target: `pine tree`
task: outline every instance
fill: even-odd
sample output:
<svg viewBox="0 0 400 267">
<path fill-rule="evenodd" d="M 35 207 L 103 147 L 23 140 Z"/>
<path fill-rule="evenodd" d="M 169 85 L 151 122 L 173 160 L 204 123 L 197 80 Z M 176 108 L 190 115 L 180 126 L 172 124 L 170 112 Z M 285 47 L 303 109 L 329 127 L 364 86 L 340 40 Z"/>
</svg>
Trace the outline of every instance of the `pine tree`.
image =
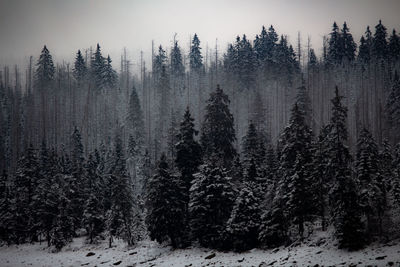
<svg viewBox="0 0 400 267">
<path fill-rule="evenodd" d="M 181 121 L 178 137 L 178 141 L 176 144 L 176 157 L 175 162 L 180 172 L 182 179 L 186 186 L 187 190 L 189 190 L 191 183 L 193 179 L 193 174 L 197 172 L 202 160 L 202 152 L 200 144 L 194 139 L 198 132 L 194 127 L 194 120 L 190 113 L 189 107 L 186 108 L 182 122 Z"/>
<path fill-rule="evenodd" d="M 178 45 L 178 41 L 175 41 L 174 43 L 174 47 L 172 48 L 170 57 L 171 59 L 171 73 L 176 77 L 183 77 L 185 73 L 185 69 L 183 64 L 181 51 L 179 46 Z"/>
<path fill-rule="evenodd" d="M 347 140 L 347 130 L 346 126 L 347 114 L 347 108 L 342 105 L 343 96 L 339 95 L 338 89 L 336 86 L 334 98 L 331 100 L 332 104 L 332 115 L 330 123 L 327 127 L 328 135 L 327 143 L 329 156 L 330 160 L 327 167 L 327 176 L 333 182 L 333 186 L 329 194 L 330 195 L 331 211 L 340 248 L 346 248 L 354 250 L 362 247 L 365 241 L 363 237 L 363 225 L 361 221 L 360 207 L 355 183 L 352 176 L 350 167 L 351 157 L 348 148 L 345 144 Z"/>
<path fill-rule="evenodd" d="M 74 64 L 73 74 L 75 79 L 80 83 L 83 81 L 87 74 L 87 70 L 88 72 L 84 59 L 80 50 L 77 51 L 79 52 L 77 52 Z"/>
<path fill-rule="evenodd" d="M 35 230 L 40 234 L 44 234 L 48 243 L 48 247 L 50 244 L 51 238 L 50 234 L 54 226 L 54 221 L 58 213 L 58 192 L 54 192 L 52 186 L 56 182 L 54 177 L 59 173 L 58 162 L 58 158 L 55 150 L 49 151 L 44 140 L 40 149 L 39 158 L 38 180 L 33 197 L 32 208 L 34 212 Z"/>
<path fill-rule="evenodd" d="M 180 178 L 169 173 L 169 169 L 165 154 L 162 153 L 158 167 L 157 172 L 149 182 L 147 200 L 148 211 L 146 220 L 151 239 L 161 243 L 170 239 L 171 244 L 174 248 L 188 246 L 187 211 L 187 188 Z"/>
<path fill-rule="evenodd" d="M 243 165 L 245 172 L 249 172 L 250 162 L 254 160 L 257 175 L 264 179 L 265 173 L 265 164 L 266 154 L 265 141 L 263 137 L 261 132 L 257 131 L 254 124 L 250 121 L 247 132 L 243 139 L 242 143 Z"/>
<path fill-rule="evenodd" d="M 238 196 L 233 207 L 231 215 L 227 223 L 227 230 L 229 234 L 233 249 L 237 251 L 241 251 L 248 250 L 254 248 L 258 246 L 258 233 L 260 225 L 260 217 L 261 213 L 260 206 L 260 199 L 250 186 L 246 184 L 243 188 L 241 188 Z"/>
<path fill-rule="evenodd" d="M 12 206 L 11 207 L 12 201 L 12 197 L 8 183 L 8 176 L 5 170 L 4 170 L 0 178 L 0 239 L 10 244 L 12 241 L 13 233 L 15 232 L 13 228 L 12 222 L 14 215 L 11 210 Z"/>
<path fill-rule="evenodd" d="M 198 73 L 202 71 L 203 65 L 202 57 L 201 52 L 200 41 L 196 33 L 193 38 L 190 50 L 189 58 L 190 60 L 190 69 L 192 72 L 196 72 Z"/>
<path fill-rule="evenodd" d="M 128 243 L 129 246 L 133 245 L 137 240 L 133 240 L 135 236 L 133 231 L 134 219 L 134 202 L 132 189 L 130 181 L 126 171 L 126 164 L 122 146 L 122 141 L 118 133 L 115 139 L 115 150 L 114 148 L 112 163 L 110 169 L 110 195 L 111 207 L 107 214 L 107 227 L 109 234 L 109 244 L 111 248 L 113 237 L 121 238 Z"/>
<path fill-rule="evenodd" d="M 387 32 L 386 28 L 382 23 L 380 19 L 379 22 L 376 26 L 375 28 L 375 32 L 374 36 L 372 40 L 372 55 L 375 59 L 380 60 L 386 59 L 387 58 L 388 50 L 388 46 L 386 38 L 387 36 Z"/>
<path fill-rule="evenodd" d="M 368 63 L 370 60 L 370 48 L 367 43 L 363 35 L 360 40 L 360 43 L 358 55 L 358 61 L 364 64 Z"/>
<path fill-rule="evenodd" d="M 336 23 L 337 22 L 334 22 L 331 33 L 330 34 L 328 52 L 327 57 L 328 63 L 333 64 L 340 64 L 342 60 L 343 56 L 343 54 L 341 42 L 342 42 L 340 33 L 339 28 Z"/>
<path fill-rule="evenodd" d="M 311 179 L 312 183 L 311 186 L 311 190 L 314 194 L 314 203 L 316 214 L 320 216 L 321 220 L 322 230 L 326 230 L 327 225 L 326 214 L 328 203 L 328 197 L 329 190 L 333 184 L 333 181 L 329 180 L 327 176 L 327 166 L 329 162 L 329 155 L 327 143 L 328 133 L 328 127 L 322 125 L 320 132 L 316 141 L 313 145 L 313 155 Z"/>
<path fill-rule="evenodd" d="M 349 29 L 346 22 L 344 22 L 343 27 L 341 33 L 341 40 L 342 44 L 343 58 L 348 61 L 346 62 L 351 62 L 355 60 L 356 43 L 354 42 L 352 34 L 349 31 Z"/>
<path fill-rule="evenodd" d="M 233 116 L 229 109 L 229 99 L 218 84 L 216 91 L 211 93 L 206 108 L 206 113 L 204 117 L 204 121 L 202 127 L 201 136 L 200 140 L 205 158 L 209 158 L 214 155 L 216 155 L 222 159 L 224 166 L 230 166 L 236 154 L 236 151 L 233 144 L 236 138 L 235 135 Z"/>
<path fill-rule="evenodd" d="M 393 62 L 397 62 L 400 58 L 400 38 L 397 34 L 395 29 L 393 29 L 392 34 L 389 38 L 388 51 L 390 60 Z"/>
<path fill-rule="evenodd" d="M 360 183 L 360 205 L 367 218 L 367 228 L 369 236 L 374 234 L 375 225 L 373 224 L 373 220 L 376 216 L 379 222 L 378 224 L 378 228 L 380 235 L 382 232 L 382 218 L 386 208 L 386 201 L 385 186 L 383 182 L 383 178 L 379 167 L 379 153 L 377 145 L 370 132 L 364 128 L 361 132 L 357 144 L 357 162 L 356 160 L 357 177 Z"/>
<path fill-rule="evenodd" d="M 54 80 L 55 74 L 55 69 L 51 54 L 50 53 L 46 46 L 44 46 L 41 52 L 41 53 L 40 57 L 37 63 L 37 67 L 35 75 L 35 81 L 38 88 L 42 88 L 45 86 L 49 85 L 50 82 Z"/>
<path fill-rule="evenodd" d="M 395 202 L 397 206 L 400 206 L 400 144 L 397 144 L 394 150 L 393 163 L 393 168 L 394 168 L 393 172 L 394 174 L 391 182 L 392 192 L 394 199 Z"/>
<path fill-rule="evenodd" d="M 34 230 L 33 212 L 31 208 L 32 202 L 34 195 L 34 191 L 37 185 L 38 171 L 38 163 L 36 151 L 31 144 L 27 149 L 24 156 L 20 159 L 14 180 L 11 211 L 14 215 L 11 223 L 15 231 L 13 234 L 15 239 L 13 241 L 18 244 L 23 243 L 28 241 L 32 241 L 36 239 L 36 233 Z"/>
<path fill-rule="evenodd" d="M 109 55 L 108 55 L 106 59 L 106 60 L 103 71 L 103 85 L 107 88 L 112 89 L 110 88 L 115 88 L 117 82 L 118 76 L 116 72 L 113 68 L 111 64 L 112 61 Z"/>
<path fill-rule="evenodd" d="M 101 51 L 100 45 L 98 43 L 96 49 L 96 50 L 91 61 L 91 74 L 94 81 L 94 83 L 97 89 L 100 90 L 105 86 L 104 81 L 105 72 L 106 64 L 106 59 L 102 56 Z"/>
<path fill-rule="evenodd" d="M 220 249 L 229 247 L 228 235 L 226 231 L 227 223 L 230 217 L 232 208 L 235 200 L 235 193 L 234 188 L 225 168 L 221 167 L 220 158 L 212 158 L 200 167 L 200 171 L 194 178 L 190 192 L 190 200 L 189 205 L 190 221 L 193 237 L 200 242 L 201 246 Z"/>
<path fill-rule="evenodd" d="M 400 80 L 397 71 L 396 71 L 394 75 L 394 76 L 391 87 L 390 92 L 386 101 L 386 110 L 388 117 L 388 119 L 390 123 L 394 130 L 396 130 L 400 125 Z"/>
<path fill-rule="evenodd" d="M 316 57 L 314 49 L 311 48 L 309 51 L 308 67 L 311 69 L 315 68 L 317 66 L 318 62 L 317 57 Z"/>
<path fill-rule="evenodd" d="M 166 52 L 165 51 L 160 44 L 158 51 L 158 54 L 154 57 L 153 64 L 153 72 L 155 76 L 156 79 L 158 79 L 161 74 L 162 71 L 166 64 L 167 58 Z"/>
<path fill-rule="evenodd" d="M 85 194 L 86 198 L 84 206 L 83 216 L 82 223 L 86 230 L 88 234 L 88 239 L 91 244 L 95 241 L 95 239 L 104 229 L 104 211 L 101 190 L 102 183 L 98 173 L 97 174 L 98 162 L 94 155 L 90 154 L 87 161 L 85 165 L 84 172 L 86 182 L 85 189 Z"/>
<path fill-rule="evenodd" d="M 130 128 L 131 126 L 132 135 L 136 143 L 137 148 L 139 152 L 144 144 L 144 139 L 145 135 L 144 130 L 144 120 L 143 113 L 138 95 L 135 87 L 133 86 L 130 96 L 128 108 L 128 113 L 127 118 Z"/>
<path fill-rule="evenodd" d="M 85 186 L 84 165 L 84 155 L 82 142 L 80 133 L 77 127 L 75 127 L 72 135 L 71 136 L 71 152 L 70 156 L 71 164 L 71 174 L 68 178 L 68 183 L 69 191 L 66 197 L 67 197 L 70 202 L 71 209 L 73 213 L 71 215 L 74 220 L 74 226 L 75 230 L 81 226 L 81 220 L 83 212 L 82 206 L 83 208 L 85 200 L 84 184 Z"/>
</svg>

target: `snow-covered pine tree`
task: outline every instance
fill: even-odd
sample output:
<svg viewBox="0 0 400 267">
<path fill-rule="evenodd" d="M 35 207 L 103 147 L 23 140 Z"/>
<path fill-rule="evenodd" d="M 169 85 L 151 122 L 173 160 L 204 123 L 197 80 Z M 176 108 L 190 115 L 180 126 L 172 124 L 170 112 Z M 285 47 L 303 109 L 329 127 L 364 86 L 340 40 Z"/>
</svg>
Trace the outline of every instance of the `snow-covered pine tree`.
<svg viewBox="0 0 400 267">
<path fill-rule="evenodd" d="M 385 187 L 380 169 L 379 160 L 379 153 L 377 145 L 370 132 L 365 128 L 363 128 L 360 133 L 357 144 L 357 156 L 356 165 L 357 177 L 360 184 L 359 193 L 359 199 L 361 208 L 367 219 L 367 238 L 371 238 L 371 235 L 378 233 L 382 234 L 382 218 L 386 208 L 386 200 Z M 378 218 L 378 224 L 373 222 Z"/>
<path fill-rule="evenodd" d="M 392 193 L 396 204 L 400 207 L 400 144 L 397 144 L 394 150 L 393 161 L 393 170 L 394 174 L 392 180 L 391 187 L 392 185 Z"/>
<path fill-rule="evenodd" d="M 122 146 L 122 141 L 120 135 L 117 133 L 115 140 L 115 147 L 113 152 L 113 156 L 109 174 L 110 178 L 110 197 L 111 205 L 110 209 L 107 213 L 107 227 L 109 234 L 109 245 L 111 248 L 113 237 L 121 238 L 128 243 L 129 246 L 133 245 L 137 240 L 134 239 L 135 235 L 135 229 L 133 228 L 135 215 L 134 208 L 134 202 L 132 189 L 129 177 L 126 170 L 126 163 Z"/>
<path fill-rule="evenodd" d="M 200 172 L 195 175 L 190 192 L 189 210 L 190 216 L 190 221 L 193 237 L 200 242 L 201 246 L 219 249 L 230 247 L 227 236 L 226 227 L 231 214 L 231 211 L 234 204 L 236 192 L 226 169 L 222 165 L 220 156 L 213 156 L 200 167 Z"/>
<path fill-rule="evenodd" d="M 86 64 L 84 59 L 80 50 L 79 49 L 76 55 L 74 64 L 73 75 L 75 79 L 78 83 L 80 85 L 86 77 L 86 76 L 88 72 Z"/>
<path fill-rule="evenodd" d="M 356 189 L 356 185 L 352 176 L 350 165 L 351 157 L 348 148 L 345 144 L 347 140 L 347 130 L 346 126 L 347 114 L 347 108 L 343 106 L 342 102 L 343 96 L 340 96 L 337 87 L 335 89 L 335 95 L 332 101 L 332 115 L 330 123 L 327 127 L 328 133 L 327 142 L 329 157 L 329 162 L 327 166 L 327 175 L 329 179 L 333 181 L 333 185 L 330 191 L 331 212 L 334 223 L 336 236 L 339 242 L 339 248 L 347 248 L 353 250 L 362 248 L 365 242 L 363 234 L 364 226 L 361 220 L 361 208 L 359 204 L 358 195 Z"/>
<path fill-rule="evenodd" d="M 165 154 L 161 155 L 156 174 L 150 179 L 148 186 L 147 203 L 148 210 L 146 220 L 151 239 L 161 243 L 166 241 L 170 241 L 172 246 L 175 248 L 188 246 L 187 209 L 187 189 L 184 182 L 178 176 L 172 175 L 168 172 L 170 172 Z"/>
<path fill-rule="evenodd" d="M 261 201 L 255 192 L 254 186 L 251 186 L 252 183 L 246 183 L 241 189 L 233 207 L 231 215 L 227 223 L 227 231 L 229 234 L 229 239 L 232 243 L 232 248 L 237 251 L 243 251 L 258 247 L 258 239 L 261 213 L 260 206 Z"/>
<path fill-rule="evenodd" d="M 11 210 L 11 200 L 12 195 L 11 194 L 9 185 L 8 176 L 4 169 L 0 179 L 0 239 L 10 244 L 12 241 L 12 235 L 14 232 L 12 221 L 14 215 Z"/>
<path fill-rule="evenodd" d="M 90 68 L 91 66 L 91 77 L 94 81 L 94 82 L 96 89 L 100 91 L 105 86 L 104 82 L 106 63 L 106 59 L 102 56 L 101 51 L 100 45 L 98 43 L 96 49 L 96 50 L 91 61 Z"/>
<path fill-rule="evenodd" d="M 296 102 L 292 109 L 289 124 L 285 129 L 282 135 L 281 140 L 282 149 L 280 159 L 279 176 L 281 189 L 283 193 L 282 199 L 287 207 L 288 218 L 292 224 L 298 227 L 299 236 L 301 239 L 304 231 L 304 222 L 311 219 L 313 212 L 313 202 L 314 194 L 311 190 L 312 181 L 310 181 L 312 170 L 312 157 L 311 150 L 312 132 L 309 126 L 305 123 L 304 114 L 299 108 Z"/>
<path fill-rule="evenodd" d="M 68 176 L 69 190 L 67 197 L 71 203 L 70 202 L 72 214 L 71 215 L 74 219 L 74 226 L 75 230 L 81 227 L 81 222 L 83 211 L 82 206 L 83 208 L 86 197 L 84 189 L 86 183 L 84 173 L 84 154 L 81 136 L 79 131 L 76 126 L 71 136 L 71 151 L 70 155 L 71 163 L 71 174 L 72 175 Z"/>
<path fill-rule="evenodd" d="M 313 169 L 310 177 L 312 182 L 311 187 L 312 187 L 311 191 L 314 192 L 314 200 L 316 215 L 320 216 L 322 229 L 324 231 L 326 230 L 327 224 L 326 216 L 328 204 L 328 196 L 329 190 L 333 184 L 333 181 L 329 180 L 326 174 L 328 169 L 326 167 L 329 161 L 329 155 L 327 145 L 328 129 L 326 126 L 322 126 L 319 133 L 318 138 L 313 145 L 313 159 L 312 163 Z"/>
<path fill-rule="evenodd" d="M 205 159 L 209 158 L 212 156 L 217 156 L 222 160 L 224 167 L 230 167 L 237 153 L 234 147 L 235 136 L 234 121 L 233 116 L 229 109 L 229 99 L 218 84 L 216 91 L 211 93 L 207 102 L 206 111 L 202 127 L 200 140 L 202 147 Z"/>
<path fill-rule="evenodd" d="M 193 179 L 193 174 L 197 172 L 202 160 L 202 152 L 200 144 L 194 139 L 198 132 L 194 127 L 194 120 L 190 113 L 189 107 L 187 107 L 182 121 L 180 125 L 178 137 L 178 141 L 176 144 L 176 157 L 175 161 L 176 165 L 180 172 L 182 181 L 185 183 L 187 190 L 189 190 L 191 183 Z"/>
<path fill-rule="evenodd" d="M 111 64 L 112 61 L 109 55 L 108 55 L 105 61 L 105 63 L 103 71 L 103 82 L 102 82 L 105 87 L 109 89 L 115 88 L 118 78 L 118 76 L 116 72 L 113 68 Z"/>
<path fill-rule="evenodd" d="M 54 226 L 54 221 L 58 213 L 58 196 L 59 192 L 54 192 L 52 186 L 55 182 L 55 176 L 60 172 L 57 155 L 55 150 L 49 151 L 47 148 L 45 141 L 43 141 L 39 153 L 39 161 L 37 183 L 34 194 L 32 204 L 32 209 L 34 213 L 35 229 L 38 234 L 44 234 L 49 247 L 50 245 L 51 236 L 50 234 Z"/>
<path fill-rule="evenodd" d="M 387 58 L 388 53 L 387 34 L 387 30 L 386 28 L 382 23 L 380 19 L 379 22 L 375 27 L 375 31 L 374 36 L 372 40 L 372 44 L 371 51 L 373 57 L 377 60 L 383 60 Z"/>
<path fill-rule="evenodd" d="M 97 171 L 98 165 L 95 155 L 90 154 L 85 164 L 84 168 L 85 182 L 85 199 L 82 223 L 87 232 L 90 245 L 94 242 L 96 237 L 104 230 L 104 209 L 102 205 L 103 203 L 101 187 L 102 186 L 101 179 Z"/>
<path fill-rule="evenodd" d="M 11 213 L 14 215 L 11 222 L 15 232 L 13 234 L 14 242 L 18 244 L 23 243 L 28 241 L 32 241 L 36 239 L 36 234 L 34 231 L 33 216 L 31 207 L 35 189 L 37 185 L 38 171 L 38 163 L 36 151 L 32 145 L 30 144 L 25 153 L 19 161 L 18 168 L 14 177 L 12 195 L 13 193 L 12 200 Z"/>
<path fill-rule="evenodd" d="M 189 56 L 190 62 L 190 69 L 192 72 L 196 72 L 198 73 L 202 70 L 203 66 L 203 64 L 201 52 L 200 41 L 196 33 L 193 38 L 190 52 Z"/>
<path fill-rule="evenodd" d="M 266 154 L 265 141 L 263 137 L 261 132 L 257 131 L 255 125 L 250 121 L 246 135 L 243 138 L 242 144 L 243 166 L 246 173 L 249 167 L 252 160 L 256 163 L 257 174 L 260 178 L 264 178 L 265 174 L 265 166 Z"/>
</svg>

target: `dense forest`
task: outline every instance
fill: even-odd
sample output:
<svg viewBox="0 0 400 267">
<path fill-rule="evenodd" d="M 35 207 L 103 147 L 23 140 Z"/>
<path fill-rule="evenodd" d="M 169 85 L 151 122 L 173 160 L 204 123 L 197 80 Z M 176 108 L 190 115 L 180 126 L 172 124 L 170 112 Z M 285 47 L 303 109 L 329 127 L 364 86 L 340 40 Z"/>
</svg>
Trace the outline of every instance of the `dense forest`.
<svg viewBox="0 0 400 267">
<path fill-rule="evenodd" d="M 86 235 L 89 244 L 107 238 L 111 248 L 114 238 L 122 238 L 130 246 L 147 237 L 180 248 L 195 244 L 216 249 L 242 251 L 257 247 L 275 247 L 304 241 L 314 230 L 331 231 L 340 248 L 359 249 L 375 241 L 386 241 L 400 236 L 399 222 L 400 202 L 400 81 L 400 38 L 394 29 L 390 34 L 380 20 L 373 31 L 368 27 L 357 45 L 346 22 L 340 28 L 335 22 L 330 33 L 323 39 L 322 55 L 318 57 L 309 40 L 304 46 L 299 36 L 295 46 L 291 45 L 285 35 L 279 36 L 273 26 L 265 28 L 253 39 L 240 35 L 223 51 L 201 47 L 200 36 L 194 35 L 186 53 L 175 37 L 172 47 L 153 47 L 151 65 L 140 59 L 140 73 L 133 73 L 125 52 L 121 55 L 119 72 L 114 68 L 110 56 L 106 56 L 98 43 L 96 47 L 77 51 L 74 64 L 54 62 L 48 47 L 44 46 L 38 58 L 30 57 L 27 69 L 5 67 L 0 72 L 0 238 L 6 244 L 44 241 L 58 250 L 78 236 Z"/>
</svg>

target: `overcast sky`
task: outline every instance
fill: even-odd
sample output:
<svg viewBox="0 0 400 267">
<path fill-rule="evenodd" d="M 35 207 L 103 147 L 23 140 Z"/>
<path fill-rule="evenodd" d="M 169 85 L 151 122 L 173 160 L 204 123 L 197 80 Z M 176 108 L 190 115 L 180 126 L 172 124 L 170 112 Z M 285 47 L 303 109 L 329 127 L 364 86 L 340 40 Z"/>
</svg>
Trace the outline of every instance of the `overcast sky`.
<svg viewBox="0 0 400 267">
<path fill-rule="evenodd" d="M 144 51 L 146 59 L 150 55 L 152 39 L 156 45 L 170 46 L 175 32 L 182 47 L 187 50 L 189 39 L 194 33 L 198 33 L 203 49 L 207 44 L 214 49 L 216 37 L 220 49 L 225 49 L 228 42 L 234 41 L 235 36 L 245 34 L 252 39 L 260 32 L 261 26 L 273 24 L 278 33 L 288 35 L 291 43 L 295 44 L 298 31 L 300 31 L 305 46 L 307 36 L 311 36 L 312 44 L 318 53 L 321 48 L 323 35 L 329 33 L 333 21 L 337 21 L 340 26 L 346 20 L 357 42 L 367 25 L 374 27 L 380 18 L 390 33 L 394 27 L 400 31 L 400 0 L 239 0 L 86 0 L 0 0 L 0 65 L 24 62 L 31 55 L 37 56 L 45 43 L 57 62 L 64 60 L 71 61 L 76 51 L 100 43 L 104 54 L 110 54 L 117 67 L 123 47 L 128 49 L 130 57 L 137 63 L 139 59 L 140 49 Z"/>
</svg>

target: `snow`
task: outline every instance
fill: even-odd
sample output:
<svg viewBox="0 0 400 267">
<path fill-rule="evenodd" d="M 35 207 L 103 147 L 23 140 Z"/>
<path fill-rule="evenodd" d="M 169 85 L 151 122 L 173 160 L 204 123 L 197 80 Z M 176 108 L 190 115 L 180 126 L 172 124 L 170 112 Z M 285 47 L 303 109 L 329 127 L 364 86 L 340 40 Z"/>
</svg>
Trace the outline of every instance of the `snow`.
<svg viewBox="0 0 400 267">
<path fill-rule="evenodd" d="M 129 248 L 121 241 L 116 240 L 114 248 L 108 249 L 106 241 L 98 245 L 89 245 L 84 243 L 84 238 L 76 238 L 73 243 L 64 248 L 61 252 L 54 253 L 43 243 L 6 246 L 0 247 L 0 267 L 19 266 L 103 266 L 218 266 L 276 266 L 281 265 L 288 266 L 313 266 L 317 264 L 327 266 L 353 265 L 394 266 L 400 266 L 400 240 L 386 244 L 374 244 L 363 250 L 355 252 L 340 250 L 331 245 L 325 245 L 317 246 L 314 241 L 303 245 L 266 250 L 254 249 L 244 253 L 220 252 L 204 248 L 193 247 L 185 249 L 172 250 L 170 246 L 164 246 L 148 240 L 142 241 L 135 247 Z"/>
</svg>

